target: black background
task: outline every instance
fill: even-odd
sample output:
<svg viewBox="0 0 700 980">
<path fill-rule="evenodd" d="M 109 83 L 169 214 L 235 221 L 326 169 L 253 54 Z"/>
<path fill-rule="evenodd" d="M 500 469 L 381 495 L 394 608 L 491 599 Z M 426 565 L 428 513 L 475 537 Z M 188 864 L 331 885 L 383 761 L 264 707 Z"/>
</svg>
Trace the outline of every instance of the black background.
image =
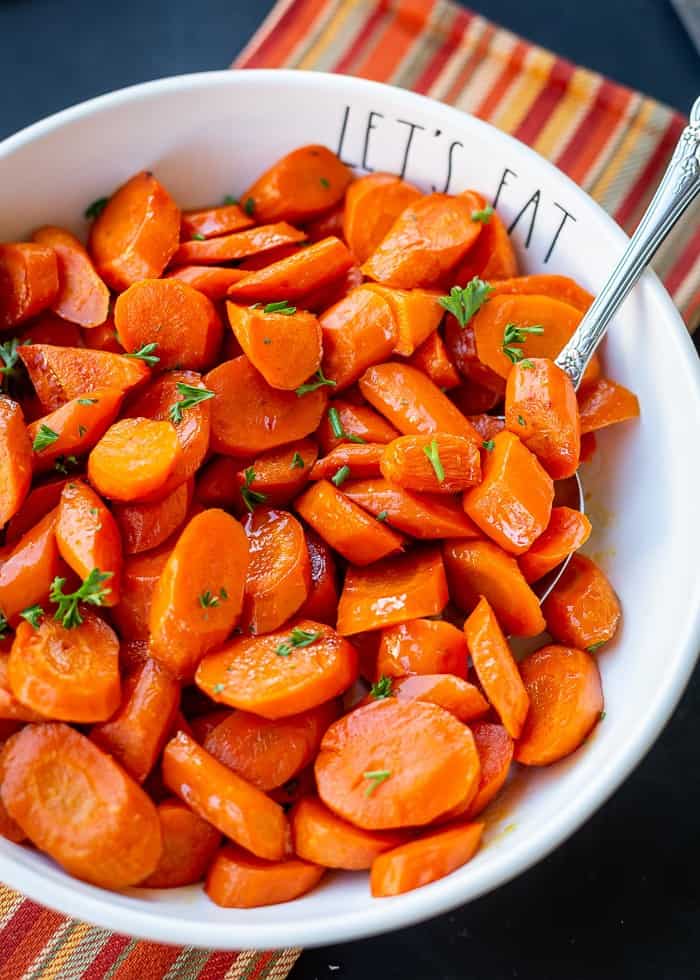
<svg viewBox="0 0 700 980">
<path fill-rule="evenodd" d="M 691 980 L 700 976 L 700 889 L 698 885 L 698 824 L 700 820 L 700 685 L 696 676 L 660 741 L 623 787 L 572 839 L 527 874 L 478 901 L 425 924 L 377 938 L 304 952 L 291 974 L 292 980 L 513 980 L 621 980 Z M 0 138 L 54 111 L 112 89 L 165 75 L 226 67 L 271 7 L 271 0 L 122 0 L 118 3 L 95 0 L 0 0 Z M 543 45 L 686 111 L 700 90 L 700 61 L 667 0 L 474 0 L 479 12 Z M 672 587 L 671 569 L 659 588 Z"/>
</svg>

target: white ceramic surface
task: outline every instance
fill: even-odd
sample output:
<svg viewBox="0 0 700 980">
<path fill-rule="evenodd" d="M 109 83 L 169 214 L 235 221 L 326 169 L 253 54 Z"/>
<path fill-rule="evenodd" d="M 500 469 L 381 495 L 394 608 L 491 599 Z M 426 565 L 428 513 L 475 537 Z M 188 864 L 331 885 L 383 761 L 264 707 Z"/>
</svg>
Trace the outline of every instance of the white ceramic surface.
<svg viewBox="0 0 700 980">
<path fill-rule="evenodd" d="M 697 358 L 679 316 L 653 274 L 647 274 L 614 322 L 604 355 L 608 372 L 640 394 L 642 418 L 601 435 L 596 465 L 584 473 L 595 530 L 588 551 L 603 562 L 621 598 L 625 619 L 616 640 L 600 654 L 607 714 L 591 739 L 572 757 L 546 770 L 521 772 L 490 814 L 485 846 L 469 864 L 447 878 L 398 898 L 372 900 L 366 873 L 329 875 L 318 889 L 301 900 L 269 908 L 240 911 L 217 908 L 196 888 L 114 894 L 71 879 L 44 857 L 0 839 L 0 879 L 50 907 L 118 931 L 162 941 L 228 949 L 332 943 L 405 926 L 462 904 L 519 874 L 572 834 L 627 776 L 659 734 L 683 691 L 700 647 L 700 579 L 695 568 L 700 547 L 696 505 L 699 473 L 700 375 Z M 20 237 L 47 221 L 85 232 L 83 209 L 141 168 L 151 168 L 183 206 L 204 205 L 243 191 L 250 180 L 283 153 L 303 143 L 318 142 L 340 150 L 347 163 L 398 172 L 425 188 L 444 189 L 451 159 L 450 191 L 474 186 L 494 200 L 509 223 L 523 211 L 513 235 L 525 270 L 567 273 L 595 292 L 625 245 L 625 236 L 583 192 L 534 152 L 482 122 L 418 95 L 358 79 L 310 73 L 250 71 L 209 73 L 167 79 L 116 92 L 55 115 L 0 144 L 0 240 Z"/>
</svg>

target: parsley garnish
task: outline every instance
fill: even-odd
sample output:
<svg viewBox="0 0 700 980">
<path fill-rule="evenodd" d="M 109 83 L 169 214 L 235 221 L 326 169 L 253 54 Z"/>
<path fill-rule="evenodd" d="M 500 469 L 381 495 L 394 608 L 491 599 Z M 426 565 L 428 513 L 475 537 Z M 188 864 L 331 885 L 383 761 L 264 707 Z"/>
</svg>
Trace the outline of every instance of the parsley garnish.
<svg viewBox="0 0 700 980">
<path fill-rule="evenodd" d="M 350 474 L 350 466 L 344 465 L 338 469 L 334 476 L 331 478 L 331 482 L 337 487 L 339 487 L 343 484 Z"/>
<path fill-rule="evenodd" d="M 86 427 L 82 425 L 78 425 L 78 434 L 80 438 L 84 437 L 84 436 L 87 432 L 88 431 Z"/>
<path fill-rule="evenodd" d="M 544 327 L 539 325 L 527 327 L 522 327 L 510 322 L 504 329 L 502 351 L 505 356 L 514 364 L 523 360 L 523 352 L 520 346 L 512 346 L 523 344 L 526 340 L 528 334 L 537 334 L 539 335 L 544 333 Z M 527 363 L 531 367 L 531 361 Z"/>
<path fill-rule="evenodd" d="M 293 455 L 291 464 L 290 468 L 299 468 L 303 469 L 305 466 L 304 460 L 300 453 L 297 450 Z"/>
<path fill-rule="evenodd" d="M 79 462 L 77 457 L 74 455 L 61 455 L 56 458 L 54 465 L 54 469 L 58 472 L 66 476 L 69 472 L 69 467 L 77 467 Z"/>
<path fill-rule="evenodd" d="M 494 208 L 490 205 L 487 205 L 484 209 L 478 210 L 473 210 L 471 216 L 472 221 L 479 222 L 483 224 L 489 223 L 490 219 L 494 212 Z"/>
<path fill-rule="evenodd" d="M 321 631 L 306 630 L 298 627 L 292 629 L 289 639 L 276 647 L 276 655 L 285 657 L 290 655 L 295 648 L 301 648 L 308 647 L 321 637 Z"/>
<path fill-rule="evenodd" d="M 202 608 L 207 608 L 218 607 L 221 599 L 225 600 L 228 596 L 225 590 L 222 588 L 218 597 L 209 590 L 205 590 L 198 598 L 198 602 Z"/>
<path fill-rule="evenodd" d="M 39 427 L 32 446 L 34 452 L 40 452 L 52 445 L 60 437 L 57 433 L 46 425 L 42 423 Z"/>
<path fill-rule="evenodd" d="M 88 220 L 94 220 L 100 215 L 108 204 L 109 198 L 107 197 L 103 197 L 95 200 L 87 207 L 84 213 L 84 217 Z"/>
<path fill-rule="evenodd" d="M 225 195 L 223 201 L 223 205 L 238 205 L 239 203 L 237 198 L 231 195 Z"/>
<path fill-rule="evenodd" d="M 153 353 L 158 347 L 157 341 L 143 345 L 138 351 L 125 353 L 123 356 L 130 358 L 142 360 L 150 366 L 153 366 L 159 362 L 160 358 Z"/>
<path fill-rule="evenodd" d="M 522 369 L 532 369 L 534 365 L 530 359 L 523 359 L 519 362 Z"/>
<path fill-rule="evenodd" d="M 83 405 L 90 405 L 98 403 L 98 399 L 94 398 L 79 398 L 77 401 L 78 404 Z"/>
<path fill-rule="evenodd" d="M 438 483 L 443 483 L 445 478 L 444 468 L 440 458 L 437 440 L 434 438 L 428 445 L 423 448 L 424 453 L 428 457 L 436 476 Z"/>
<path fill-rule="evenodd" d="M 270 302 L 264 306 L 263 313 L 276 313 L 287 316 L 295 314 L 297 309 L 296 306 L 291 306 L 285 299 L 280 301 Z"/>
<path fill-rule="evenodd" d="M 522 415 L 518 415 L 517 417 L 517 421 L 520 426 L 525 426 L 526 424 L 525 420 Z"/>
<path fill-rule="evenodd" d="M 376 516 L 376 520 L 380 522 L 385 522 L 388 517 L 388 510 L 381 510 Z"/>
<path fill-rule="evenodd" d="M 112 572 L 102 572 L 95 567 L 76 591 L 67 595 L 62 591 L 67 579 L 59 577 L 54 578 L 49 593 L 50 600 L 58 605 L 54 618 L 68 629 L 78 626 L 83 622 L 79 607 L 80 602 L 98 606 L 104 605 L 105 599 L 111 592 L 111 587 L 103 588 L 102 584 L 112 577 Z"/>
<path fill-rule="evenodd" d="M 335 407 L 331 407 L 328 411 L 328 419 L 333 435 L 337 438 L 346 440 L 355 443 L 363 444 L 367 441 L 358 435 L 350 434 L 345 431 L 339 415 L 338 411 Z"/>
<path fill-rule="evenodd" d="M 244 472 L 244 484 L 240 491 L 245 505 L 249 512 L 253 512 L 257 504 L 264 503 L 267 499 L 267 495 L 258 491 L 250 489 L 252 484 L 256 478 L 254 467 L 250 466 Z"/>
<path fill-rule="evenodd" d="M 599 716 L 599 721 L 603 721 L 606 716 L 606 711 L 604 710 L 602 710 Z"/>
<path fill-rule="evenodd" d="M 181 422 L 183 417 L 182 412 L 198 404 L 215 396 L 215 392 L 206 389 L 180 382 L 176 382 L 176 391 L 183 396 L 181 400 L 170 406 L 169 413 L 170 420 L 175 424 Z"/>
<path fill-rule="evenodd" d="M 449 296 L 441 296 L 438 301 L 447 311 L 454 315 L 461 327 L 465 326 L 472 317 L 489 298 L 492 291 L 491 285 L 475 276 L 466 287 L 453 286 Z"/>
<path fill-rule="evenodd" d="M 214 694 L 218 694 L 222 692 L 225 688 L 225 684 L 221 683 L 218 683 L 213 686 L 213 690 L 212 688 Z"/>
<path fill-rule="evenodd" d="M 490 453 L 494 449 L 495 443 L 493 439 L 489 439 L 482 442 L 482 448 Z"/>
<path fill-rule="evenodd" d="M 0 345 L 0 360 L 3 364 L 0 367 L 0 388 L 5 387 L 9 389 L 10 382 L 16 380 L 19 372 L 19 347 L 28 345 L 31 343 L 28 339 L 21 342 L 16 338 L 13 338 L 1 344 Z"/>
<path fill-rule="evenodd" d="M 391 676 L 382 675 L 376 683 L 371 686 L 370 691 L 370 696 L 376 700 L 382 699 L 392 696 L 393 680 Z"/>
<path fill-rule="evenodd" d="M 306 383 L 296 389 L 296 393 L 297 397 L 301 397 L 306 394 L 324 386 L 336 386 L 336 381 L 325 377 L 322 368 L 319 368 L 313 377 L 313 380 Z"/>
<path fill-rule="evenodd" d="M 586 646 L 586 651 L 590 653 L 594 653 L 595 652 L 604 645 L 605 641 L 599 641 L 594 643 L 587 647 Z"/>
<path fill-rule="evenodd" d="M 206 236 L 201 233 L 197 232 L 196 232 L 191 235 L 191 240 L 198 241 L 204 241 L 206 240 Z"/>
<path fill-rule="evenodd" d="M 320 177 L 319 179 L 322 186 L 327 189 L 330 188 L 330 182 L 324 177 Z"/>
<path fill-rule="evenodd" d="M 9 630 L 9 625 L 7 620 L 4 614 L 0 610 L 0 638 L 5 636 Z"/>
<path fill-rule="evenodd" d="M 35 629 L 39 629 L 42 618 L 44 614 L 44 610 L 40 605 L 36 604 L 23 610 L 19 615 L 27 621 Z"/>
<path fill-rule="evenodd" d="M 248 197 L 244 204 L 244 210 L 248 216 L 252 216 L 255 208 L 255 202 L 252 197 Z"/>
<path fill-rule="evenodd" d="M 375 770 L 371 771 L 365 771 L 363 774 L 363 778 L 370 780 L 370 783 L 365 790 L 365 796 L 368 797 L 373 793 L 380 784 L 389 778 L 393 773 L 389 770 Z"/>
</svg>

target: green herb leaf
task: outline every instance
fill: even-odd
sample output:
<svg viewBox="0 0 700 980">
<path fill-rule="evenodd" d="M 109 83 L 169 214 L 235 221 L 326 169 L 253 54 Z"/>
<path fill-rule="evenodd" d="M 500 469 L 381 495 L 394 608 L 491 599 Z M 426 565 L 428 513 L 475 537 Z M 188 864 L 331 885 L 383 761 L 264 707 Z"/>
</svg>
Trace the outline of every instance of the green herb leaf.
<svg viewBox="0 0 700 980">
<path fill-rule="evenodd" d="M 153 366 L 159 362 L 160 358 L 153 353 L 158 347 L 158 342 L 151 342 L 143 346 L 138 351 L 125 353 L 123 356 L 134 359 L 139 359 L 151 366 Z"/>
<path fill-rule="evenodd" d="M 79 606 L 81 602 L 101 607 L 111 592 L 111 587 L 103 588 L 103 583 L 112 577 L 112 572 L 102 572 L 98 569 L 94 568 L 75 592 L 66 595 L 63 591 L 66 582 L 66 578 L 56 577 L 52 582 L 49 594 L 50 600 L 58 605 L 53 619 L 59 622 L 67 629 L 80 625 L 83 621 Z"/>
<path fill-rule="evenodd" d="M 264 503 L 267 499 L 267 495 L 258 491 L 250 489 L 256 477 L 254 467 L 250 466 L 244 472 L 244 484 L 240 491 L 245 505 L 249 512 L 253 512 L 257 504 Z"/>
<path fill-rule="evenodd" d="M 366 440 L 361 436 L 349 433 L 344 430 L 338 411 L 335 407 L 331 407 L 328 411 L 328 419 L 333 434 L 336 438 L 343 439 L 350 442 L 360 444 L 365 444 Z"/>
<path fill-rule="evenodd" d="M 183 416 L 183 412 L 195 406 L 201 402 L 213 398 L 216 393 L 203 387 L 199 387 L 179 382 L 175 384 L 177 392 L 183 396 L 181 400 L 170 406 L 169 413 L 170 420 L 175 424 L 181 423 Z"/>
<path fill-rule="evenodd" d="M 104 210 L 108 203 L 109 199 L 108 197 L 101 197 L 92 202 L 85 210 L 84 215 L 85 219 L 90 220 L 96 219 Z"/>
<path fill-rule="evenodd" d="M 78 434 L 81 439 L 87 432 L 88 431 L 86 427 L 82 425 L 78 425 Z"/>
<path fill-rule="evenodd" d="M 44 612 L 43 608 L 37 604 L 23 610 L 19 615 L 32 625 L 34 629 L 39 629 Z"/>
<path fill-rule="evenodd" d="M 238 199 L 231 195 L 225 195 L 223 201 L 223 205 L 227 206 L 230 205 L 238 205 L 239 203 Z"/>
<path fill-rule="evenodd" d="M 21 363 L 19 357 L 19 348 L 30 344 L 31 340 L 25 340 L 21 342 L 16 338 L 13 338 L 1 344 L 0 345 L 0 389 L 10 390 L 13 383 L 19 379 L 21 371 Z"/>
<path fill-rule="evenodd" d="M 34 452 L 40 452 L 52 445 L 60 437 L 57 433 L 46 425 L 42 423 L 39 427 L 32 446 Z"/>
<path fill-rule="evenodd" d="M 263 313 L 277 313 L 281 315 L 289 316 L 295 314 L 298 308 L 289 304 L 286 300 L 267 303 L 263 309 Z"/>
<path fill-rule="evenodd" d="M 423 450 L 425 454 L 428 458 L 434 470 L 438 483 L 443 483 L 445 479 L 445 472 L 440 458 L 437 440 L 434 438 Z"/>
<path fill-rule="evenodd" d="M 92 405 L 98 403 L 99 399 L 95 398 L 79 398 L 77 401 L 78 404 L 83 405 Z"/>
<path fill-rule="evenodd" d="M 482 442 L 482 448 L 490 453 L 494 449 L 495 443 L 493 439 L 489 439 L 491 440 L 486 440 Z"/>
<path fill-rule="evenodd" d="M 604 645 L 605 641 L 600 641 L 590 645 L 586 647 L 586 651 L 590 653 L 594 653 Z"/>
<path fill-rule="evenodd" d="M 320 177 L 319 179 L 322 186 L 327 189 L 330 188 L 330 182 L 324 177 Z"/>
<path fill-rule="evenodd" d="M 70 467 L 77 467 L 79 464 L 78 458 L 74 455 L 62 455 L 57 457 L 54 464 L 54 469 L 58 472 L 64 475 L 68 475 Z"/>
<path fill-rule="evenodd" d="M 490 219 L 494 212 L 494 208 L 490 205 L 487 205 L 484 209 L 478 210 L 473 210 L 471 216 L 472 221 L 478 222 L 484 224 L 489 223 Z"/>
<path fill-rule="evenodd" d="M 191 240 L 198 241 L 204 241 L 206 240 L 206 236 L 201 233 L 197 232 L 196 232 L 191 235 Z"/>
<path fill-rule="evenodd" d="M 222 683 L 218 683 L 213 686 L 213 690 L 212 688 L 214 694 L 219 694 L 225 689 L 225 685 Z"/>
<path fill-rule="evenodd" d="M 533 362 L 529 359 L 523 359 L 519 361 L 521 369 L 531 369 L 534 367 Z"/>
<path fill-rule="evenodd" d="M 375 770 L 371 771 L 365 771 L 363 774 L 363 778 L 370 780 L 370 783 L 365 790 L 365 796 L 368 797 L 375 791 L 380 784 L 389 778 L 393 773 L 389 770 Z"/>
<path fill-rule="evenodd" d="M 381 510 L 376 516 L 376 520 L 380 522 L 385 522 L 388 517 L 388 510 Z"/>
<path fill-rule="evenodd" d="M 311 380 L 300 386 L 296 390 L 297 397 L 301 397 L 308 393 L 312 392 L 324 386 L 332 387 L 336 386 L 336 381 L 325 377 L 322 368 L 319 368 Z"/>
<path fill-rule="evenodd" d="M 605 719 L 607 712 L 604 710 L 600 711 L 599 720 L 601 722 Z"/>
<path fill-rule="evenodd" d="M 454 315 L 461 327 L 464 327 L 485 302 L 489 299 L 492 289 L 489 283 L 475 276 L 466 287 L 453 286 L 449 296 L 441 296 L 438 301 L 447 311 Z"/>
<path fill-rule="evenodd" d="M 4 614 L 0 611 L 0 638 L 4 637 L 8 633 L 9 629 L 9 625 L 7 620 Z"/>
<path fill-rule="evenodd" d="M 297 450 L 293 455 L 291 464 L 290 469 L 299 468 L 303 469 L 305 466 L 304 460 L 300 453 Z"/>
<path fill-rule="evenodd" d="M 349 476 L 351 471 L 349 466 L 345 465 L 338 469 L 334 476 L 331 478 L 331 482 L 337 487 L 341 486 Z"/>
<path fill-rule="evenodd" d="M 526 340 L 528 334 L 533 334 L 540 335 L 544 333 L 544 327 L 539 325 L 526 327 L 522 327 L 514 323 L 508 323 L 505 327 L 503 337 L 503 343 L 501 349 L 504 355 L 514 364 L 523 360 L 523 352 L 520 346 L 513 346 L 523 344 Z"/>
<path fill-rule="evenodd" d="M 198 602 L 202 608 L 206 608 L 217 607 L 219 604 L 219 598 L 209 590 L 205 590 L 198 598 Z"/>
<path fill-rule="evenodd" d="M 308 647 L 321 637 L 321 631 L 314 631 L 296 627 L 292 629 L 290 636 L 287 641 L 280 644 L 276 649 L 277 656 L 289 656 L 295 648 L 301 648 Z"/>
<path fill-rule="evenodd" d="M 376 700 L 383 699 L 391 696 L 393 692 L 393 680 L 391 676 L 382 675 L 376 683 L 371 686 L 370 691 L 370 696 Z"/>
<path fill-rule="evenodd" d="M 520 426 L 525 426 L 526 424 L 525 420 L 522 415 L 518 415 L 517 417 L 517 421 Z"/>
<path fill-rule="evenodd" d="M 247 215 L 252 216 L 255 208 L 255 202 L 252 197 L 248 197 L 245 202 L 243 206 L 244 210 Z"/>
</svg>

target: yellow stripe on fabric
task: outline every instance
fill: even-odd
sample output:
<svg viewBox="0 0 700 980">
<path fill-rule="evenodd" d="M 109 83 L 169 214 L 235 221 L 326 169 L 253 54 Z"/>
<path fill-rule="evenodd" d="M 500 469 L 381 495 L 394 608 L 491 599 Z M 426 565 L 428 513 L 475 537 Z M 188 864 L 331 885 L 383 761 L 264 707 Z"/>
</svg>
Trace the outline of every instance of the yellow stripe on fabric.
<svg viewBox="0 0 700 980">
<path fill-rule="evenodd" d="M 668 124 L 670 116 L 669 112 L 650 100 L 644 100 L 639 113 L 619 144 L 616 151 L 594 185 L 592 191 L 598 201 L 610 213 L 614 213 L 625 197 L 630 187 L 656 148 L 663 135 L 663 127 L 659 127 L 662 115 Z"/>
<path fill-rule="evenodd" d="M 493 37 L 489 46 L 487 55 L 463 88 L 455 101 L 456 107 L 468 112 L 474 112 L 482 102 L 501 74 L 517 43 L 518 39 L 511 32 L 499 31 Z"/>
<path fill-rule="evenodd" d="M 302 951 L 300 948 L 292 948 L 281 951 L 263 970 L 260 974 L 258 980 L 284 980 L 291 970 Z"/>
<path fill-rule="evenodd" d="M 438 100 L 445 98 L 464 68 L 467 61 L 476 57 L 479 43 L 487 26 L 485 19 L 476 15 L 469 23 L 457 47 L 445 64 L 430 88 L 429 95 Z"/>
<path fill-rule="evenodd" d="M 576 68 L 567 86 L 567 91 L 547 121 L 533 145 L 534 149 L 549 159 L 555 158 L 561 151 L 591 106 L 602 80 L 600 76 L 584 68 Z"/>
<path fill-rule="evenodd" d="M 0 884 L 0 928 L 4 927 L 14 915 L 23 901 L 25 900 L 23 896 L 16 892 Z"/>
<path fill-rule="evenodd" d="M 65 977 L 79 976 L 87 967 L 106 940 L 109 935 L 105 930 L 100 930 L 105 934 L 101 941 L 90 941 L 90 937 L 93 927 L 85 923 L 79 923 L 73 922 L 74 927 L 69 935 L 62 940 L 60 945 L 43 964 L 43 968 L 35 975 L 40 980 L 61 980 Z M 70 963 L 76 950 L 80 953 L 80 966 L 75 963 Z"/>
<path fill-rule="evenodd" d="M 590 168 L 581 182 L 581 186 L 590 194 L 598 200 L 593 189 L 610 162 L 615 156 L 619 147 L 642 108 L 644 100 L 640 95 L 635 93 L 631 99 L 624 113 L 620 114 L 617 123 L 611 131 L 605 144 L 600 150 Z"/>
<path fill-rule="evenodd" d="M 337 61 L 343 46 L 343 39 L 341 35 L 341 43 L 336 43 L 342 30 L 344 37 L 353 36 L 360 26 L 366 20 L 368 11 L 363 3 L 349 3 L 345 0 L 340 0 L 335 6 L 316 38 L 313 44 L 299 62 L 298 68 L 321 71 L 330 70 Z"/>
<path fill-rule="evenodd" d="M 453 23 L 459 12 L 457 7 L 448 0 L 439 0 L 431 10 L 430 16 L 394 72 L 391 80 L 394 84 L 406 88 L 412 88 L 434 56 L 447 42 Z"/>
<path fill-rule="evenodd" d="M 318 7 L 313 24 L 313 28 L 301 39 L 288 55 L 285 63 L 286 67 L 298 68 L 309 67 L 305 63 L 309 53 L 314 47 L 339 8 L 343 5 L 344 0 L 318 0 Z"/>
<path fill-rule="evenodd" d="M 504 98 L 502 110 L 491 120 L 497 127 L 509 133 L 513 132 L 523 120 L 535 100 L 547 83 L 550 71 L 556 59 L 552 53 L 533 47 L 527 52 L 522 73 L 517 77 L 514 84 L 510 86 Z"/>
<path fill-rule="evenodd" d="M 59 924 L 36 957 L 34 961 L 24 972 L 23 980 L 37 980 L 41 975 L 44 969 L 58 951 L 63 943 L 69 942 L 72 934 L 78 924 L 75 920 L 65 918 L 60 920 Z"/>
</svg>

